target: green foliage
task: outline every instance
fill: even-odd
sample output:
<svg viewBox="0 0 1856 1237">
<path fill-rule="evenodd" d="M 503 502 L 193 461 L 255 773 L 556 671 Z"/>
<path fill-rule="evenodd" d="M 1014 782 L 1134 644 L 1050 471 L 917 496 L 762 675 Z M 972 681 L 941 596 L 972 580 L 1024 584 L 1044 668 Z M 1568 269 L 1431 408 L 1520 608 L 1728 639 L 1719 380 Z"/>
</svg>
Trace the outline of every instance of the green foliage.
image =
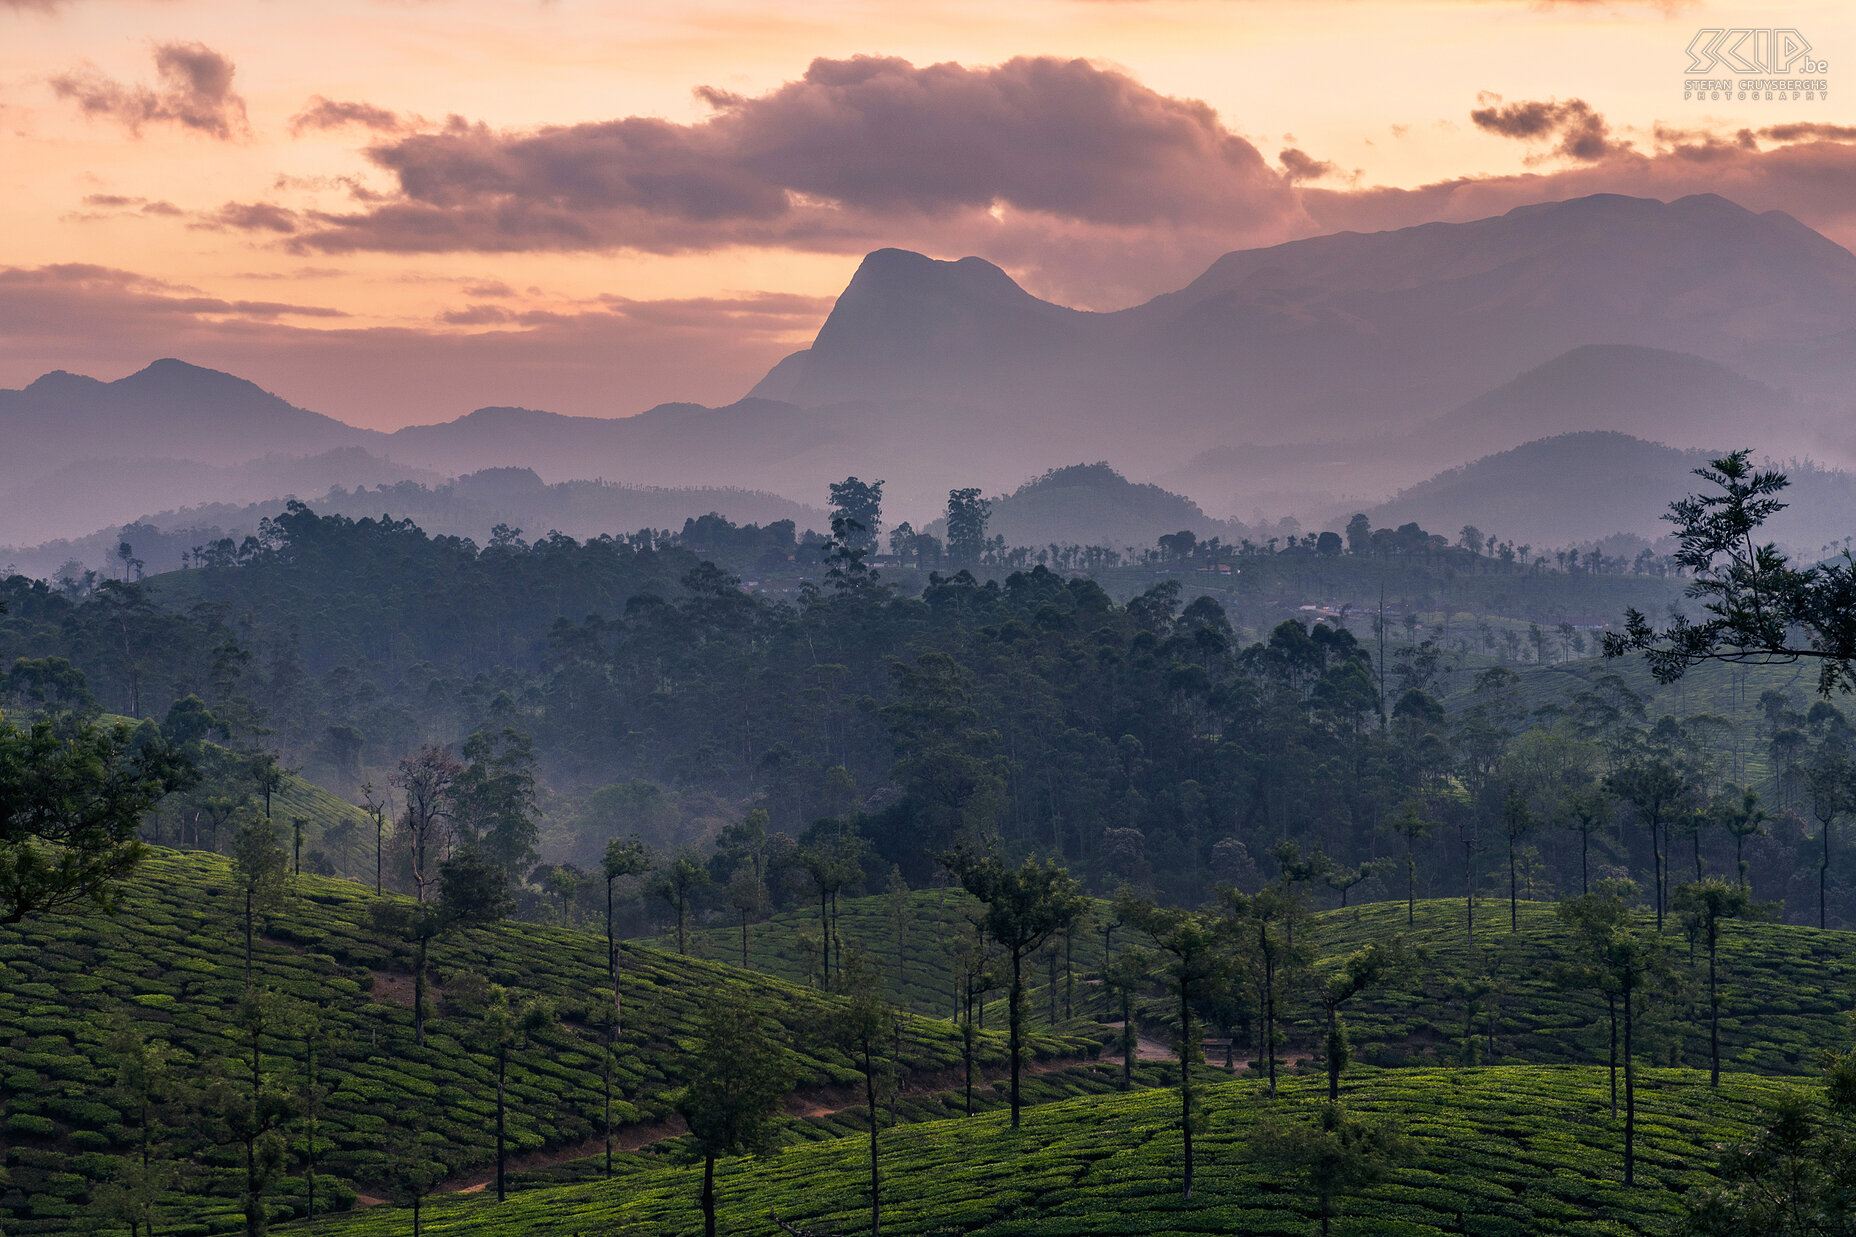
<svg viewBox="0 0 1856 1237">
<path fill-rule="evenodd" d="M 1808 659 L 1818 665 L 1818 691 L 1824 695 L 1856 687 L 1856 560 L 1846 552 L 1843 561 L 1796 569 L 1772 544 L 1755 541 L 1756 530 L 1786 505 L 1775 497 L 1789 484 L 1783 473 L 1753 469 L 1747 449 L 1717 459 L 1695 473 L 1719 492 L 1695 494 L 1672 503 L 1668 519 L 1676 525 L 1680 546 L 1675 559 L 1693 575 L 1686 594 L 1702 601 L 1705 618 L 1693 622 L 1679 612 L 1659 631 L 1635 608 L 1627 613 L 1624 632 L 1604 636 L 1608 658 L 1642 651 L 1659 681 L 1674 681 L 1694 666 L 1710 661 L 1774 664 Z"/>
<path fill-rule="evenodd" d="M 1392 1170 L 1416 1159 L 1419 1151 L 1397 1128 L 1385 1122 L 1358 1118 L 1332 1099 L 1318 1111 L 1314 1121 L 1283 1124 L 1269 1119 L 1259 1125 L 1253 1139 L 1253 1152 L 1260 1161 L 1277 1166 L 1300 1180 L 1315 1202 L 1320 1231 L 1325 1236 L 1347 1197 L 1381 1181 Z"/>
<path fill-rule="evenodd" d="M 119 882 L 133 871 L 146 851 L 136 836 L 140 818 L 173 792 L 190 786 L 196 776 L 192 762 L 153 735 L 140 733 L 125 723 L 104 724 L 71 714 L 39 719 L 23 730 L 0 719 L 0 924 L 18 923 L 25 918 L 85 906 L 104 911 L 115 907 Z"/>
<path fill-rule="evenodd" d="M 1683 1193 L 1714 1183 L 1714 1145 L 1750 1134 L 1784 1088 L 1735 1074 L 1715 1093 L 1700 1075 L 1676 1071 L 1646 1071 L 1643 1097 L 1645 1188 L 1623 1190 L 1616 1167 L 1622 1132 L 1605 1111 L 1603 1073 L 1589 1068 L 1496 1067 L 1468 1070 L 1415 1069 L 1362 1076 L 1348 1085 L 1348 1111 L 1398 1127 L 1418 1158 L 1388 1166 L 1379 1182 L 1360 1187 L 1333 1228 L 1350 1237 L 1622 1237 L 1665 1233 L 1682 1212 Z M 1055 1237 L 1076 1234 L 1225 1234 L 1282 1237 L 1304 1234 L 1319 1220 L 1317 1199 L 1254 1149 L 1259 1120 L 1313 1126 L 1325 1106 L 1318 1079 L 1291 1079 L 1273 1106 L 1253 1081 L 1220 1082 L 1204 1087 L 1206 1127 L 1200 1144 L 1209 1165 L 1190 1203 L 1178 1197 L 1175 1140 L 1157 1135 L 1173 1121 L 1175 1098 L 1161 1091 L 1105 1096 L 1033 1108 L 1015 1132 L 1004 1114 L 910 1127 L 885 1141 L 884 1228 L 895 1237 Z M 657 1167 L 633 1173 L 615 1187 L 596 1183 L 515 1194 L 504 1207 L 465 1198 L 449 1198 L 429 1213 L 433 1237 L 492 1232 L 509 1237 L 560 1237 L 613 1230 L 642 1237 L 684 1237 L 698 1229 L 695 1168 Z M 767 1213 L 814 1232 L 855 1232 L 867 1219 L 866 1161 L 853 1142 L 788 1147 L 772 1158 L 721 1164 L 721 1224 L 744 1237 L 781 1237 Z M 405 1232 L 404 1215 L 376 1209 L 324 1224 L 317 1232 L 362 1237 Z"/>
<path fill-rule="evenodd" d="M 117 1177 L 116 1163 L 150 1140 L 160 1186 L 155 1212 L 162 1227 L 221 1234 L 244 1227 L 238 1201 L 247 1183 L 241 1154 L 206 1141 L 194 1082 L 227 1082 L 229 1099 L 249 1091 L 249 1043 L 235 1029 L 243 981 L 243 908 L 231 863 L 217 856 L 156 850 L 125 886 L 116 917 L 46 917 L 0 929 L 0 1082 L 6 1088 L 10 1179 L 0 1187 L 0 1220 L 10 1237 L 68 1232 L 67 1222 L 39 1206 L 58 1189 L 78 1204 Z M 601 1130 L 604 1022 L 611 1009 L 605 940 L 588 933 L 511 923 L 459 928 L 431 947 L 434 1015 L 425 1047 L 414 1044 L 411 978 L 418 942 L 376 930 L 372 909 L 383 904 L 418 911 L 409 899 L 377 899 L 368 888 L 305 875 L 296 881 L 297 896 L 254 938 L 253 983 L 301 1005 L 317 1004 L 325 1024 L 317 1072 L 327 1096 L 319 1104 L 318 1213 L 350 1203 L 356 1191 L 403 1198 L 389 1163 L 387 1135 L 423 1111 L 418 1157 L 445 1181 L 480 1171 L 493 1161 L 494 1059 L 471 1049 L 468 974 L 551 1002 L 560 1017 L 509 1062 L 509 1139 L 518 1152 L 579 1147 Z M 841 1086 L 859 1076 L 848 1055 L 810 1035 L 836 1003 L 819 993 L 710 963 L 622 944 L 626 1020 L 613 1060 L 619 1127 L 663 1138 L 696 1010 L 709 991 L 735 992 L 787 1028 L 802 1086 Z M 267 1089 L 304 1096 L 305 1033 L 293 1014 L 260 1030 L 259 1058 Z M 961 1061 L 960 1036 L 947 1022 L 914 1020 L 902 1045 L 902 1066 L 911 1078 L 946 1077 Z M 282 1126 L 289 1155 L 268 1199 L 274 1218 L 303 1213 L 303 1111 Z M 1112 1070 L 1080 1067 L 1036 1078 L 1026 1097 L 1039 1102 L 1112 1088 Z M 859 1128 L 857 1118 L 832 1115 L 782 1124 L 783 1139 L 834 1137 Z M 956 1112 L 956 1099 L 930 1091 L 905 1099 L 902 1115 L 915 1121 Z M 1082 1054 L 1094 1041 L 1037 1036 L 1030 1044 L 1039 1057 Z M 982 1063 L 996 1070 L 1006 1059 L 1001 1035 L 979 1037 Z M 168 1182 L 161 1166 L 183 1163 L 188 1173 Z M 999 1106 L 1005 1098 L 987 1086 L 983 1106 Z"/>
</svg>

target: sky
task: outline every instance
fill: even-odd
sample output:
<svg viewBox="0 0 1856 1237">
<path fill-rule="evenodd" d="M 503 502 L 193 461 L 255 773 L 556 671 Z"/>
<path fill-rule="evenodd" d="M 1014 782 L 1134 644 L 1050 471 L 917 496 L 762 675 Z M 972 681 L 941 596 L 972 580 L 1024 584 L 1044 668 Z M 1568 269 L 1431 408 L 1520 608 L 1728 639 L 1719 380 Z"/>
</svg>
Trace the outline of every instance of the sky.
<svg viewBox="0 0 1856 1237">
<path fill-rule="evenodd" d="M 1605 3 L 1580 0 L 1030 0 L 606 3 L 576 0 L 0 0 L 0 387 L 18 387 L 55 368 L 114 380 L 166 355 L 237 373 L 305 407 L 378 429 L 441 421 L 490 404 L 619 417 L 671 400 L 726 404 L 813 335 L 865 252 L 888 246 L 996 261 L 1035 294 L 1085 309 L 1115 309 L 1183 285 L 1223 252 L 1321 234 L 1485 217 L 1525 203 L 1610 191 L 1664 198 L 1715 191 L 1756 210 L 1785 210 L 1848 247 L 1856 239 L 1856 65 L 1856 4 L 1838 3 Z M 1828 82 L 1829 91 L 1706 92 L 1697 80 Z M 1778 29 L 1787 72 L 1774 73 L 1768 35 L 1698 33 Z"/>
</svg>

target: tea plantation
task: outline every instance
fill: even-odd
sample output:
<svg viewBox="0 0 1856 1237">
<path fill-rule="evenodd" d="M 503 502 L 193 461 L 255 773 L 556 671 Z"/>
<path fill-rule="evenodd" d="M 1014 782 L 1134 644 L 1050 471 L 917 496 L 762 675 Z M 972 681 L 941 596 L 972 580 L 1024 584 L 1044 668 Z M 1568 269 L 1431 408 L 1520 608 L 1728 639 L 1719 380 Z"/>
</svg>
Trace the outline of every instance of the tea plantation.
<svg viewBox="0 0 1856 1237">
<path fill-rule="evenodd" d="M 1418 902 L 1415 925 L 1408 927 L 1403 903 L 1381 903 L 1320 915 L 1323 954 L 1335 959 L 1369 942 L 1401 934 L 1424 955 L 1410 981 L 1367 994 L 1350 1009 L 1348 1019 L 1362 1059 L 1388 1065 L 1455 1062 L 1467 1056 L 1486 1062 L 1583 1063 L 1605 1060 L 1607 1034 L 1603 998 L 1555 980 L 1555 966 L 1569 960 L 1568 939 L 1549 903 L 1520 903 L 1518 931 L 1510 933 L 1506 900 L 1478 902 L 1475 949 L 1466 940 L 1461 899 Z M 1851 1008 L 1856 1008 L 1856 933 L 1767 923 L 1729 922 L 1722 924 L 1719 954 L 1722 1067 L 1756 1073 L 1813 1076 L 1824 1051 L 1845 1041 Z M 1670 987 L 1651 1001 L 1642 1058 L 1671 1066 L 1703 1067 L 1707 1064 L 1706 954 L 1698 948 L 1692 953 L 1679 921 L 1671 917 L 1664 931 L 1675 961 Z M 1304 1043 L 1316 1042 L 1309 1024 L 1300 1033 Z M 1646 928 L 1654 923 L 1649 911 L 1639 913 Z"/>
<path fill-rule="evenodd" d="M 1506 899 L 1482 898 L 1477 903 L 1474 949 L 1466 939 L 1462 899 L 1420 900 L 1411 926 L 1402 901 L 1318 913 L 1317 969 L 1325 969 L 1366 943 L 1402 936 L 1419 954 L 1408 976 L 1362 995 L 1349 1007 L 1348 1020 L 1360 1059 L 1384 1065 L 1478 1062 L 1587 1063 L 1604 1059 L 1605 1031 L 1603 1001 L 1554 981 L 1555 966 L 1568 961 L 1568 939 L 1550 903 L 1521 902 L 1518 932 L 1510 933 Z M 1758 1073 L 1811 1075 L 1825 1046 L 1840 1042 L 1846 1017 L 1856 1005 L 1856 933 L 1758 922 L 1727 922 L 1720 933 L 1723 1066 Z M 963 892 L 934 890 L 906 894 L 899 1003 L 945 1016 L 952 1006 L 956 964 L 944 944 L 963 933 L 977 904 Z M 1677 962 L 1674 989 L 1655 1001 L 1645 1044 L 1646 1058 L 1668 1065 L 1703 1066 L 1707 1054 L 1705 953 L 1691 954 L 1680 923 L 1671 917 L 1665 933 Z M 748 962 L 752 969 L 803 984 L 816 972 L 812 952 L 800 942 L 818 934 L 818 911 L 789 910 L 750 928 Z M 887 963 L 886 975 L 896 974 L 896 903 L 879 894 L 841 902 L 839 935 Z M 1099 926 L 1074 935 L 1069 981 L 1059 961 L 1056 996 L 1060 1021 L 1067 995 L 1076 1013 L 1101 1015 L 1103 995 L 1094 978 L 1105 952 Z M 1321 1042 L 1314 997 L 1303 991 L 1286 1008 L 1292 1051 L 1308 1051 Z M 1034 1026 L 1049 1026 L 1049 967 L 1041 958 L 1027 968 L 1029 1018 Z M 739 929 L 713 928 L 702 931 L 709 955 L 739 960 Z M 1174 1020 L 1168 1001 L 1144 1001 L 1143 1021 L 1161 1026 Z M 986 1013 L 988 1028 L 1004 1024 L 1002 989 L 993 989 Z M 1114 950 L 1139 940 L 1124 926 L 1111 937 Z M 1094 922 L 1113 912 L 1098 901 Z"/>
<path fill-rule="evenodd" d="M 836 931 L 846 947 L 862 949 L 882 965 L 889 999 L 916 1012 L 946 1018 L 955 1011 L 957 973 L 956 952 L 963 940 L 970 940 L 980 904 L 961 889 L 938 889 L 841 899 Z M 1100 969 L 1105 952 L 1100 924 L 1113 909 L 1097 901 L 1094 914 L 1068 939 L 1068 971 L 1064 965 L 1065 940 L 1026 963 L 1025 981 L 1032 994 L 1026 1006 L 1032 1025 L 1049 1026 L 1051 960 L 1056 960 L 1058 1022 L 1064 1020 L 1065 995 L 1074 1014 L 1100 1013 L 1101 995 L 1087 979 Z M 783 910 L 765 922 L 748 926 L 746 967 L 798 983 L 817 983 L 820 912 L 816 905 Z M 736 927 L 708 927 L 691 933 L 693 951 L 740 965 L 742 932 Z M 986 1026 L 1004 1025 L 1004 978 L 984 994 Z M 1116 949 L 1129 939 L 1131 930 L 1119 927 L 1109 938 Z"/>
<path fill-rule="evenodd" d="M 1720 1092 L 1709 1092 L 1705 1073 L 1646 1070 L 1639 1082 L 1639 1161 L 1636 1187 L 1621 1184 L 1622 1123 L 1611 1119 L 1603 1071 L 1585 1067 L 1485 1067 L 1364 1072 L 1349 1081 L 1343 1097 L 1351 1111 L 1402 1126 L 1422 1156 L 1347 1202 L 1332 1231 L 1353 1237 L 1528 1237 L 1551 1234 L 1615 1237 L 1665 1232 L 1687 1191 L 1710 1180 L 1719 1142 L 1741 1136 L 1785 1085 L 1746 1075 L 1725 1076 Z M 1153 1090 L 1064 1102 L 1031 1110 L 1015 1133 L 1000 1115 L 906 1126 L 884 1135 L 884 1231 L 900 1237 L 987 1233 L 988 1237 L 1090 1234 L 1249 1234 L 1296 1237 L 1314 1232 L 1314 1199 L 1260 1156 L 1251 1139 L 1263 1117 L 1283 1125 L 1310 1120 L 1323 1093 L 1318 1079 L 1295 1079 L 1271 1102 L 1256 1081 L 1208 1084 L 1194 1198 L 1182 1201 L 1176 1097 Z M 642 1168 L 617 1181 L 528 1191 L 505 1202 L 453 1196 L 425 1210 L 426 1234 L 507 1234 L 534 1237 L 603 1233 L 666 1237 L 700 1231 L 697 1168 Z M 786 1148 L 773 1157 L 728 1162 L 718 1175 L 722 1232 L 778 1237 L 768 1211 L 804 1230 L 843 1234 L 867 1229 L 867 1142 L 851 1140 Z M 409 1232 L 407 1213 L 378 1207 L 316 1225 L 331 1237 L 382 1237 Z"/>
<path fill-rule="evenodd" d="M 319 1013 L 324 1030 L 318 1211 L 386 1188 L 392 1134 L 419 1122 L 428 1151 L 456 1178 L 490 1163 L 494 1145 L 494 1066 L 462 1001 L 444 998 L 492 982 L 546 999 L 559 1017 L 511 1059 L 508 1132 L 514 1149 L 592 1154 L 603 1127 L 603 1032 L 596 1019 L 610 1004 L 603 936 L 511 922 L 442 938 L 432 949 L 433 1004 L 424 1047 L 414 1045 L 409 944 L 382 939 L 369 912 L 380 900 L 361 885 L 303 876 L 286 905 L 260 923 L 253 980 Z M 232 1019 L 244 987 L 241 907 L 229 862 L 217 856 L 158 850 L 129 883 L 118 915 L 38 919 L 0 931 L 0 1124 L 6 1175 L 0 1179 L 0 1229 L 12 1237 L 93 1227 L 92 1195 L 137 1140 L 137 1104 L 120 1082 L 110 1040 L 127 1025 L 168 1049 L 167 1073 L 180 1089 L 249 1076 L 249 1055 Z M 834 1001 L 813 991 L 717 964 L 623 945 L 624 1024 L 613 1066 L 614 1119 L 633 1143 L 664 1137 L 679 1063 L 691 1046 L 684 1028 L 706 992 L 736 985 L 783 1025 L 796 1053 L 801 1085 L 820 1098 L 795 1108 L 814 1117 L 794 1122 L 790 1137 L 823 1137 L 855 1128 L 831 1097 L 857 1076 L 817 1030 Z M 214 1134 L 210 1122 L 187 1149 L 188 1170 L 158 1208 L 167 1234 L 236 1231 L 241 1147 Z M 901 1103 L 905 1118 L 945 1116 L 961 1056 L 960 1036 L 949 1023 L 915 1017 L 901 1038 L 901 1063 L 930 1087 Z M 262 1038 L 262 1069 L 285 1089 L 299 1088 L 305 1047 L 300 1031 L 284 1029 Z M 1103 1090 L 1113 1085 L 1107 1066 L 1082 1065 L 1041 1077 L 1043 1099 Z M 301 1130 L 289 1123 L 290 1161 L 275 1200 L 279 1219 L 303 1208 Z M 1075 1035 L 1033 1037 L 1034 1057 L 1074 1059 L 1093 1052 L 1099 1035 L 1078 1024 Z M 988 1033 L 978 1049 L 992 1073 L 1004 1057 L 1002 1037 Z"/>
</svg>

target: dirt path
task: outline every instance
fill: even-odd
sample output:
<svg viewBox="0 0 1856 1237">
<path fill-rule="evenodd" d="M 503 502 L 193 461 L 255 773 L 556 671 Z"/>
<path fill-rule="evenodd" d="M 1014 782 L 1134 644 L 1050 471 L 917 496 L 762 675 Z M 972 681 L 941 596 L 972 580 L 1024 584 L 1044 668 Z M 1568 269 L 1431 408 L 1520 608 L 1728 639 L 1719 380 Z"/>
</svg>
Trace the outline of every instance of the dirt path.
<svg viewBox="0 0 1856 1237">
<path fill-rule="evenodd" d="M 806 1088 L 789 1094 L 784 1105 L 785 1113 L 799 1119 L 823 1118 L 863 1108 L 865 1101 L 860 1085 Z M 561 1147 L 514 1154 L 507 1159 L 510 1174 L 603 1155 L 605 1144 L 602 1136 Z M 688 1128 L 679 1116 L 664 1121 L 638 1124 L 615 1129 L 613 1143 L 615 1152 L 636 1152 L 680 1135 Z M 951 1091 L 965 1084 L 960 1066 L 912 1077 L 904 1084 L 902 1095 L 919 1095 Z M 494 1185 L 494 1163 L 440 1185 L 435 1193 L 477 1193 Z M 1022 1077 L 1038 1076 L 1100 1059 L 1095 1057 L 1079 1056 L 1028 1060 L 1021 1065 Z M 1009 1067 L 990 1072 L 978 1071 L 975 1089 L 1009 1077 Z M 357 1207 L 380 1205 L 385 1200 L 361 1194 L 357 1199 Z"/>
</svg>

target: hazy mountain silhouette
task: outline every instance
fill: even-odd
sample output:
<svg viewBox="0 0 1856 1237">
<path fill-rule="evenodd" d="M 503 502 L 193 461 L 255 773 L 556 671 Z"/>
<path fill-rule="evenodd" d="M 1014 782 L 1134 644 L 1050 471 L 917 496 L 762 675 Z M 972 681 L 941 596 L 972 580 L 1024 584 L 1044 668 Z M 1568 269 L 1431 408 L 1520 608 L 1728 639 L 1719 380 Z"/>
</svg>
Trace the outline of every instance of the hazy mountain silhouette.
<svg viewBox="0 0 1856 1237">
<path fill-rule="evenodd" d="M 198 501 L 255 498 L 226 473 L 187 473 L 187 463 L 226 468 L 361 448 L 352 465 L 455 475 L 496 467 L 532 468 L 544 482 L 598 478 L 635 485 L 739 487 L 820 503 L 828 483 L 849 474 L 887 479 L 890 519 L 931 520 L 954 485 L 1000 493 L 1064 460 L 1097 459 L 1191 497 L 1214 517 L 1303 514 L 1377 500 L 1446 466 L 1566 431 L 1615 430 L 1685 448 L 1748 442 L 1770 451 L 1856 458 L 1843 411 L 1856 331 L 1856 257 L 1780 212 L 1755 214 L 1709 194 L 1668 202 L 1603 195 L 1518 209 L 1496 218 L 1370 234 L 1344 233 L 1226 255 L 1185 288 L 1111 314 L 1078 311 L 1031 297 L 994 264 L 879 249 L 864 260 L 810 347 L 778 364 L 746 399 L 721 408 L 671 403 L 625 418 L 574 417 L 520 408 L 484 408 L 446 423 L 377 434 L 298 407 L 239 378 L 167 359 L 114 383 L 57 372 L 0 397 L 0 543 L 89 532 L 108 520 L 60 523 L 89 494 L 114 514 L 127 475 L 99 458 L 164 460 L 143 511 L 171 504 L 176 487 L 199 484 Z M 375 484 L 379 474 L 322 475 L 328 485 Z"/>
<path fill-rule="evenodd" d="M 1149 467 L 1178 462 L 1213 442 L 1290 443 L 1376 436 L 1408 429 L 1564 352 L 1597 343 L 1682 351 L 1811 391 L 1829 379 L 1803 346 L 1856 327 L 1856 257 L 1783 213 L 1756 214 L 1710 194 L 1664 203 L 1610 194 L 1526 207 L 1471 223 L 1437 223 L 1377 234 L 1345 233 L 1226 255 L 1187 287 L 1118 313 L 1081 313 L 1039 301 L 983 261 L 938 262 L 893 250 L 870 254 L 809 349 L 784 360 L 753 392 L 805 405 L 912 397 L 995 407 L 1010 416 L 1003 433 L 1017 440 L 1057 431 L 1082 436 L 1081 448 Z"/>
<path fill-rule="evenodd" d="M 1466 523 L 1515 543 L 1530 542 L 1538 547 L 1570 545 L 1627 531 L 1652 541 L 1670 536 L 1672 526 L 1662 519 L 1671 501 L 1708 487 L 1692 473 L 1720 452 L 1678 449 L 1613 432 L 1580 432 L 1530 442 L 1439 474 L 1366 511 L 1376 527 L 1394 527 L 1410 520 L 1453 539 Z M 1801 553 L 1813 554 L 1829 541 L 1847 535 L 1850 511 L 1856 510 L 1856 476 L 1795 461 L 1781 464 L 1793 483 L 1783 496 L 1789 507 L 1771 519 L 1763 533 Z"/>
<path fill-rule="evenodd" d="M 148 513 L 207 502 L 250 502 L 293 494 L 323 494 L 338 484 L 351 487 L 408 481 L 441 482 L 439 474 L 382 460 L 356 446 L 303 457 L 270 456 L 239 464 L 219 465 L 184 459 L 142 458 L 88 459 L 60 466 L 0 493 L 0 544 L 27 545 L 131 521 Z"/>
<path fill-rule="evenodd" d="M 1152 484 L 1131 482 L 1106 463 L 1071 465 L 1050 470 L 1006 494 L 993 498 L 989 532 L 1003 537 L 1007 545 L 1037 547 L 1058 544 L 1151 548 L 1159 536 L 1188 529 L 1201 538 L 1243 536 L 1246 529 L 1208 516 L 1195 501 Z M 942 535 L 944 521 L 936 521 L 928 530 Z"/>
<path fill-rule="evenodd" d="M 0 436 L 11 448 L 0 454 L 0 489 L 47 475 L 53 468 L 99 457 L 150 457 L 228 466 L 270 455 L 315 455 L 348 446 L 377 447 L 385 437 L 295 406 L 240 377 L 165 358 L 112 383 L 61 371 L 49 372 L 22 390 L 0 390 Z"/>
<path fill-rule="evenodd" d="M 1754 381 L 1718 363 L 1688 354 L 1637 346 L 1607 344 L 1574 348 L 1410 431 L 1317 444 L 1212 448 L 1160 478 L 1165 484 L 1199 495 L 1230 494 L 1274 510 L 1314 511 L 1354 496 L 1376 501 L 1390 490 L 1420 482 L 1445 466 L 1459 465 L 1528 441 L 1586 431 L 1616 431 L 1645 439 L 1716 450 L 1732 443 L 1778 454 L 1802 452 L 1823 439 L 1819 408 L 1803 406 L 1789 394 Z"/>
</svg>

